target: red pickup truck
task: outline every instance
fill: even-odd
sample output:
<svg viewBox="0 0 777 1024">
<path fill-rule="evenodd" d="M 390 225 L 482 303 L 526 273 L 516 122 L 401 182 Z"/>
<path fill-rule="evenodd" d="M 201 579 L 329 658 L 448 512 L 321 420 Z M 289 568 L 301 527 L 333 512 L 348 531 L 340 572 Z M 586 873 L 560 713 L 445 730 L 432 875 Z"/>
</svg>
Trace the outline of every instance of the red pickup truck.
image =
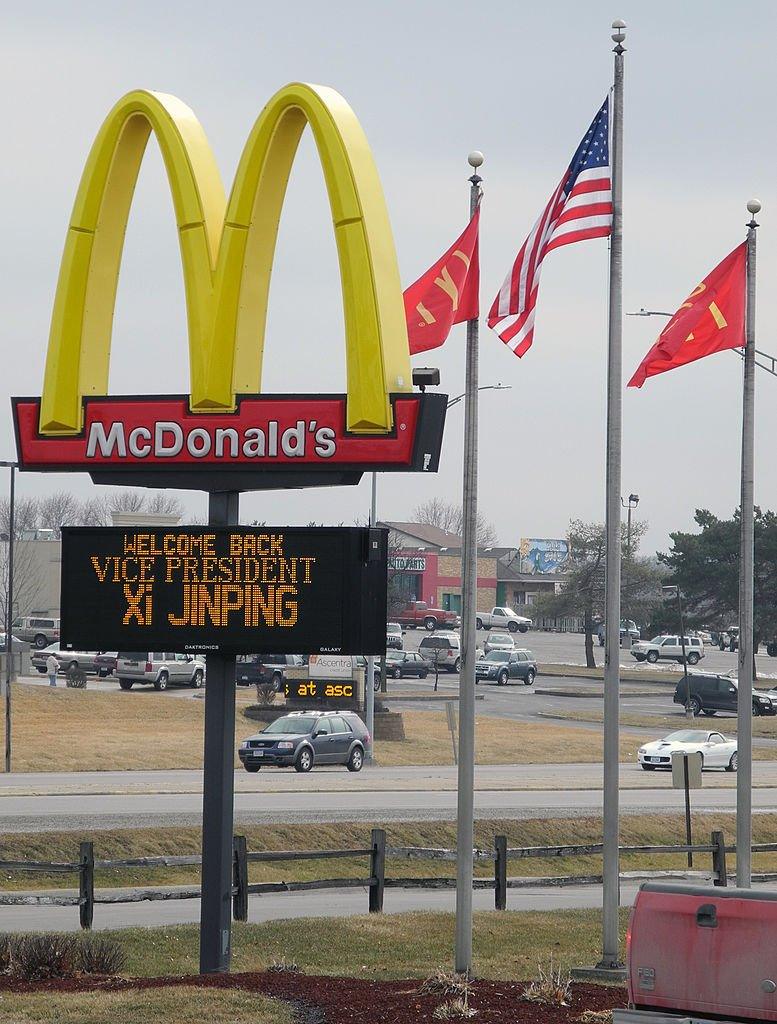
<svg viewBox="0 0 777 1024">
<path fill-rule="evenodd" d="M 400 613 L 393 616 L 393 621 L 410 628 L 424 627 L 430 632 L 440 627 L 449 628 L 455 628 L 458 623 L 458 615 L 454 612 L 428 606 L 427 602 L 417 601 L 411 601 Z"/>
</svg>

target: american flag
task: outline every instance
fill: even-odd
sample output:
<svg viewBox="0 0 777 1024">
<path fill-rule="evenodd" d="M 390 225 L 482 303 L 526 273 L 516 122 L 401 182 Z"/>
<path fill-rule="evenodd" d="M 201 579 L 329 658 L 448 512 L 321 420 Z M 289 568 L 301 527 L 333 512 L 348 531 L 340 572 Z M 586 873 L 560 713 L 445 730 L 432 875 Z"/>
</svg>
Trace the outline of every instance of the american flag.
<svg viewBox="0 0 777 1024">
<path fill-rule="evenodd" d="M 609 236 L 612 222 L 612 197 L 609 155 L 609 94 L 585 135 L 560 183 L 521 249 L 489 312 L 488 324 L 518 356 L 523 356 L 532 345 L 536 306 L 542 262 L 550 251 L 561 246 L 591 238 Z"/>
</svg>

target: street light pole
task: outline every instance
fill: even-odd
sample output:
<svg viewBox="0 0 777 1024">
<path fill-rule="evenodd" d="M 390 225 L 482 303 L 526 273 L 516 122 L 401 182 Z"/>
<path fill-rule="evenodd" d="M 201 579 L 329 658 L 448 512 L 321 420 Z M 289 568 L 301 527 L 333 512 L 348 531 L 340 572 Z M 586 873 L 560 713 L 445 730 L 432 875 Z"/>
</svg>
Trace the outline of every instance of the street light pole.
<svg viewBox="0 0 777 1024">
<path fill-rule="evenodd" d="M 682 653 L 682 657 L 685 691 L 685 714 L 688 719 L 693 717 L 690 704 L 690 691 L 686 653 L 686 640 L 684 626 L 684 621 L 681 596 L 681 591 L 679 585 L 667 585 L 662 587 L 662 593 L 667 598 L 676 597 L 680 631 L 680 642 Z"/>
<path fill-rule="evenodd" d="M 8 561 L 8 576 L 6 610 L 6 646 L 5 711 L 5 754 L 4 761 L 6 774 L 11 771 L 12 736 L 11 697 L 11 689 L 13 646 L 12 626 L 13 622 L 13 599 L 14 593 L 13 576 L 15 520 L 15 473 L 18 464 L 14 462 L 0 462 L 0 467 L 10 468 L 9 509 Z"/>
<path fill-rule="evenodd" d="M 373 762 L 374 735 L 375 691 L 375 655 L 369 655 L 366 660 L 365 697 L 365 709 L 366 725 L 371 741 L 365 753 L 365 762 L 370 766 Z M 373 470 L 371 482 L 371 498 L 369 522 L 370 527 L 375 527 L 377 516 L 377 474 Z"/>
<path fill-rule="evenodd" d="M 626 504 L 621 496 L 621 503 L 623 507 L 627 508 L 627 558 L 624 573 L 624 583 L 623 587 L 625 598 L 625 606 L 626 617 L 628 620 L 630 607 L 629 600 L 629 588 L 630 580 L 629 576 L 631 564 L 631 532 L 632 510 L 636 508 L 639 502 L 639 496 L 635 494 L 630 494 Z M 625 641 L 627 649 L 631 647 L 631 634 L 627 624 Z"/>
</svg>

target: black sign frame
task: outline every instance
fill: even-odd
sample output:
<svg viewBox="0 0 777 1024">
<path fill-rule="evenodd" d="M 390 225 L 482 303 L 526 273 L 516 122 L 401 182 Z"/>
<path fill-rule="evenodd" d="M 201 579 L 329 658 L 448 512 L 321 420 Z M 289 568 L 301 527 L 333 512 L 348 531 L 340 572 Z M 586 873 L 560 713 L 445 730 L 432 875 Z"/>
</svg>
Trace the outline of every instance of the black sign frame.
<svg viewBox="0 0 777 1024">
<path fill-rule="evenodd" d="M 387 593 L 388 530 L 359 527 L 136 527 L 66 527 L 62 528 L 61 645 L 66 650 L 161 651 L 184 654 L 270 654 L 301 653 L 381 654 L 384 649 Z M 214 624 L 214 617 L 227 619 L 225 624 Z M 276 608 L 279 621 L 270 622 Z"/>
</svg>

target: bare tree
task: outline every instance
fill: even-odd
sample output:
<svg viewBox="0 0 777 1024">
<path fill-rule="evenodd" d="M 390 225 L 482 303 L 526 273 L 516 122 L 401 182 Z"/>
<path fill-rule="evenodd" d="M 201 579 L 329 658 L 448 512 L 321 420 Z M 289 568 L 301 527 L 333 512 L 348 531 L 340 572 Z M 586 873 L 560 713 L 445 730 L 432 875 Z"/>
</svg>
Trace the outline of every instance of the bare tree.
<svg viewBox="0 0 777 1024">
<path fill-rule="evenodd" d="M 109 511 L 124 512 L 130 513 L 143 511 L 145 509 L 146 497 L 141 491 L 131 490 L 112 491 L 106 500 Z"/>
<path fill-rule="evenodd" d="M 81 525 L 81 506 L 72 493 L 65 491 L 58 491 L 39 500 L 38 510 L 38 521 L 41 528 L 52 530 L 56 539 L 61 538 L 61 527 L 71 525 Z"/>
<path fill-rule="evenodd" d="M 462 507 L 454 503 L 444 501 L 439 498 L 433 498 L 415 507 L 412 514 L 414 522 L 434 526 L 447 532 L 462 536 L 463 528 L 463 520 Z M 477 522 L 477 547 L 492 547 L 496 545 L 498 540 L 494 526 L 484 518 L 482 514 L 478 513 Z"/>
<path fill-rule="evenodd" d="M 38 527 L 39 504 L 36 498 L 19 497 L 15 501 L 14 508 L 15 534 L 18 539 L 26 532 L 34 530 Z M 1 498 L 0 503 L 0 536 L 8 537 L 10 529 L 10 504 L 8 498 Z"/>
<path fill-rule="evenodd" d="M 104 526 L 110 524 L 110 514 L 109 503 L 107 499 L 103 494 L 86 499 L 81 505 L 79 515 L 79 525 L 88 526 Z"/>
<path fill-rule="evenodd" d="M 184 514 L 184 509 L 182 504 L 178 497 L 162 490 L 149 495 L 146 499 L 145 507 L 145 511 L 151 514 L 170 515 L 174 515 L 181 519 Z"/>
</svg>

